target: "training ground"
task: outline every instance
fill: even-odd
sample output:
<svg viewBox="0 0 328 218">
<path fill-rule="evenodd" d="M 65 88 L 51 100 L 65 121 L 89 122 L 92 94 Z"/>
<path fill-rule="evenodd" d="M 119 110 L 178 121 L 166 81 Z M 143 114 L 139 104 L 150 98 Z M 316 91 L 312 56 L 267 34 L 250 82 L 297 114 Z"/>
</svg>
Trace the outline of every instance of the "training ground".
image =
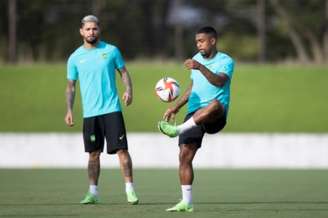
<svg viewBox="0 0 328 218">
<path fill-rule="evenodd" d="M 86 192 L 88 184 L 86 171 L 87 155 L 83 151 L 81 132 L 82 124 L 79 93 L 77 93 L 75 108 L 75 128 L 68 128 L 64 125 L 66 72 L 64 63 L 52 64 L 0 65 L 0 155 L 0 217 L 19 218 L 70 218 L 74 217 L 121 218 L 195 217 L 204 218 L 328 218 L 328 154 L 327 149 L 328 117 L 327 66 L 275 65 L 250 65 L 237 63 L 231 89 L 232 99 L 228 124 L 222 133 L 205 137 L 204 146 L 198 153 L 195 159 L 195 176 L 193 191 L 195 213 L 189 214 L 168 214 L 164 210 L 177 202 L 180 197 L 177 169 L 178 163 L 176 139 L 170 139 L 157 133 L 156 125 L 169 105 L 159 101 L 154 92 L 154 86 L 159 79 L 165 76 L 170 76 L 178 80 L 183 91 L 189 82 L 189 74 L 181 63 L 172 63 L 148 61 L 127 63 L 134 84 L 134 103 L 128 107 L 123 107 L 131 153 L 134 163 L 135 186 L 140 198 L 140 206 L 130 206 L 126 204 L 123 183 L 115 156 L 102 155 L 102 171 L 99 184 L 101 204 L 83 206 L 78 203 Z M 178 124 L 182 121 L 184 113 L 183 109 L 177 117 Z M 122 93 L 122 84 L 118 76 L 119 92 Z"/>
<path fill-rule="evenodd" d="M 253 217 L 258 218 L 279 217 L 328 218 L 328 175 L 327 148 L 328 134 L 217 134 L 213 136 L 206 136 L 203 147 L 195 157 L 195 177 L 193 192 L 195 213 L 189 214 L 166 213 L 165 209 L 176 203 L 180 197 L 177 169 L 177 152 L 176 139 L 171 139 L 156 133 L 129 133 L 130 152 L 134 161 L 135 184 L 140 200 L 140 206 L 127 205 L 124 193 L 124 186 L 115 156 L 102 155 L 102 172 L 99 185 L 101 202 L 99 205 L 82 205 L 78 203 L 86 192 L 88 186 L 86 170 L 87 156 L 83 151 L 81 134 L 24 134 L 2 133 L 0 137 L 1 144 L 0 151 L 3 155 L 0 164 L 0 194 L 0 217 L 134 217 L 199 217 L 203 218 L 232 217 Z"/>
</svg>

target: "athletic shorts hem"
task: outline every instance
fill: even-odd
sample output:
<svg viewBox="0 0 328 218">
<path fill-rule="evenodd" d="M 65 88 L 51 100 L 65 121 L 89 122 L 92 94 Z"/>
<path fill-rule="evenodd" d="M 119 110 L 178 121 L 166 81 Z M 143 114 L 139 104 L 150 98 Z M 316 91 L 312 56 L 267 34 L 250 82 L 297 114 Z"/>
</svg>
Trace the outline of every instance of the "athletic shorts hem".
<svg viewBox="0 0 328 218">
<path fill-rule="evenodd" d="M 190 129 L 179 135 L 179 141 L 178 145 L 180 146 L 183 144 L 193 144 L 200 148 L 202 144 L 202 140 L 204 136 L 205 133 L 212 134 L 218 133 L 219 132 L 225 127 L 226 123 L 226 116 L 219 117 L 216 121 L 212 123 L 208 123 L 196 126 Z M 184 122 L 191 118 L 195 112 L 186 115 Z"/>
<path fill-rule="evenodd" d="M 84 118 L 83 123 L 83 135 L 85 151 L 90 153 L 91 152 L 99 150 L 103 153 L 104 147 L 104 142 L 106 138 L 106 146 L 108 154 L 115 154 L 118 150 L 123 149 L 128 149 L 128 146 L 126 132 L 123 116 L 121 111 L 117 111 L 119 112 L 114 112 L 106 114 L 88 118 Z"/>
</svg>

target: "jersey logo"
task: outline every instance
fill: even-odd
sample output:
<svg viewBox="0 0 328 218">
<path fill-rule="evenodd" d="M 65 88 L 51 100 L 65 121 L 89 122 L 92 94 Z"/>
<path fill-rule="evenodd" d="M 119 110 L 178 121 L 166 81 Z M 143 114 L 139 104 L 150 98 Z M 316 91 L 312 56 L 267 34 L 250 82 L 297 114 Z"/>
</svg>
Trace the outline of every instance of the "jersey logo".
<svg viewBox="0 0 328 218">
<path fill-rule="evenodd" d="M 82 59 L 79 61 L 81 64 L 86 62 L 86 59 Z"/>
<path fill-rule="evenodd" d="M 102 53 L 101 55 L 102 59 L 107 59 L 108 56 L 107 53 Z"/>
</svg>

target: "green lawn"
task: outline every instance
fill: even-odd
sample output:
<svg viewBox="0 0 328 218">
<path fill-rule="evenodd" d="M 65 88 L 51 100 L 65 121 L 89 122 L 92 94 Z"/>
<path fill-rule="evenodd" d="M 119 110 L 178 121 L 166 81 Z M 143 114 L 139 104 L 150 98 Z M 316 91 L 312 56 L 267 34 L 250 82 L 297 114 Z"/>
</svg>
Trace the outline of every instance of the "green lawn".
<svg viewBox="0 0 328 218">
<path fill-rule="evenodd" d="M 24 218 L 47 217 L 83 217 L 87 218 L 94 217 L 100 218 L 105 217 L 119 218 L 124 217 L 162 218 L 173 217 L 226 218 L 248 217 L 257 218 L 289 218 L 293 217 L 312 218 L 328 218 L 328 170 L 224 170 L 214 169 L 210 170 L 196 169 L 196 176 L 193 188 L 193 195 L 195 212 L 191 214 L 169 213 L 163 211 L 177 202 L 180 197 L 180 188 L 178 182 L 176 170 L 135 169 L 135 182 L 140 201 L 140 205 L 133 206 L 126 203 L 123 184 L 120 173 L 117 169 L 103 169 L 100 183 L 101 205 L 82 205 L 78 204 L 87 189 L 86 170 L 29 169 L 23 170 L 12 170 L 0 169 L 1 184 L 0 189 L 0 217 L 20 217 Z"/>
<path fill-rule="evenodd" d="M 231 132 L 328 132 L 328 118 L 327 114 L 328 108 L 328 93 L 327 89 L 328 79 L 328 69 L 324 66 L 254 65 L 237 64 L 232 84 L 232 99 L 228 125 L 224 131 Z M 76 127 L 71 129 L 66 128 L 63 121 L 65 110 L 65 91 L 66 79 L 65 64 L 38 64 L 30 65 L 26 64 L 16 66 L 0 65 L 0 132 L 51 132 L 80 131 L 81 123 L 80 94 L 78 93 L 75 108 Z M 128 131 L 157 131 L 156 124 L 169 104 L 161 102 L 155 94 L 154 87 L 157 81 L 164 76 L 170 76 L 179 80 L 183 91 L 189 82 L 189 74 L 181 64 L 170 62 L 132 62 L 127 64 L 128 68 L 131 73 L 134 85 L 134 102 L 132 106 L 123 108 Z M 185 111 L 182 110 L 178 117 L 178 121 L 182 120 Z"/>
</svg>

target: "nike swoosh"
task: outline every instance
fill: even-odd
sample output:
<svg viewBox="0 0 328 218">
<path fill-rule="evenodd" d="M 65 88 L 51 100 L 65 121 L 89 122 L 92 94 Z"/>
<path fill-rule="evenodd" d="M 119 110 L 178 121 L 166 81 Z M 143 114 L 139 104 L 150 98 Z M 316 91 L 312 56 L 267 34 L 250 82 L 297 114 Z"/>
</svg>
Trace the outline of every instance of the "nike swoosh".
<svg viewBox="0 0 328 218">
<path fill-rule="evenodd" d="M 124 137 L 124 135 L 123 135 L 119 137 L 119 140 L 122 140 Z"/>
</svg>

